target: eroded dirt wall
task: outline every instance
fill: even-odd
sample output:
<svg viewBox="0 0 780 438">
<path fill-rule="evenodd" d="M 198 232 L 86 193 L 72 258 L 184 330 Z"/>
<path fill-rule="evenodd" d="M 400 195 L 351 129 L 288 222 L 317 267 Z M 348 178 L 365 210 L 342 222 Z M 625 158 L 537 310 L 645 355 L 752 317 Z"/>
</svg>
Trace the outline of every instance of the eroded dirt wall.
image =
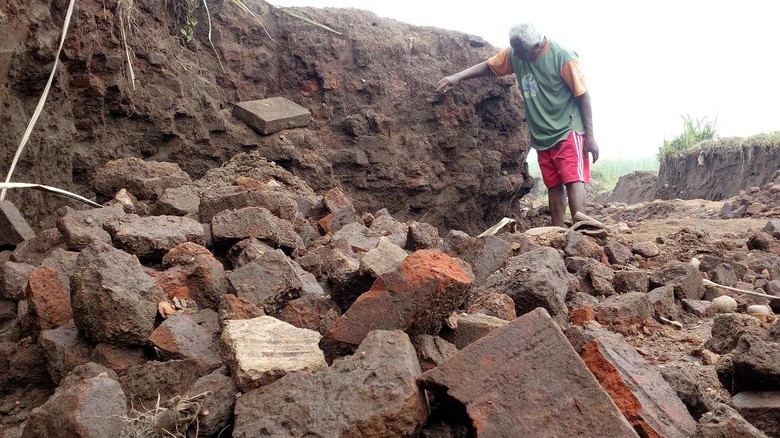
<svg viewBox="0 0 780 438">
<path fill-rule="evenodd" d="M 660 165 L 657 186 L 659 199 L 698 199 L 721 200 L 737 195 L 742 190 L 763 185 L 772 180 L 774 174 L 780 167 L 780 140 L 773 140 L 768 136 L 759 136 L 744 139 L 740 138 L 723 139 L 704 143 L 691 151 L 665 156 Z"/>
<path fill-rule="evenodd" d="M 307 181 L 317 191 L 340 185 L 364 211 L 387 207 L 400 220 L 416 218 L 446 229 L 478 230 L 513 212 L 513 205 L 533 185 L 523 162 L 528 151 L 520 100 L 513 79 L 484 79 L 461 84 L 455 92 L 440 97 L 432 92 L 437 79 L 487 58 L 496 51 L 477 38 L 456 32 L 411 26 L 359 10 L 305 10 L 314 19 L 342 33 L 338 35 L 289 16 L 258 0 L 245 1 L 263 24 L 226 1 L 209 1 L 214 51 L 208 42 L 206 10 L 201 6 L 188 17 L 174 2 L 139 1 L 128 11 L 114 0 L 79 0 L 53 87 L 14 180 L 51 184 L 89 196 L 94 171 L 110 159 L 127 156 L 176 162 L 194 178 L 221 164 L 237 152 L 256 149 Z M 0 131 L 0 160 L 4 174 L 51 71 L 67 1 L 11 0 L 0 6 Z M 233 102 L 282 95 L 312 110 L 314 121 L 309 127 L 261 137 L 230 115 Z M 35 227 L 51 225 L 52 212 L 67 201 L 37 193 L 17 192 L 10 195 Z M 130 83 L 129 52 L 135 81 Z"/>
</svg>

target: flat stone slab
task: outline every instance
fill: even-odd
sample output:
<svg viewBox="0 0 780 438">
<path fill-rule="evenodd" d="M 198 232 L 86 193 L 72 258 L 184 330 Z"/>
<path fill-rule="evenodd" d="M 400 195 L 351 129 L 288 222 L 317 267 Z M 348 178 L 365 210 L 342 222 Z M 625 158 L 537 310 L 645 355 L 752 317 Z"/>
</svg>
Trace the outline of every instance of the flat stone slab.
<svg viewBox="0 0 780 438">
<path fill-rule="evenodd" d="M 767 435 L 762 432 L 743 418 L 736 410 L 725 404 L 718 404 L 713 410 L 703 415 L 698 424 L 696 431 L 695 438 L 767 438 Z"/>
<path fill-rule="evenodd" d="M 28 239 L 34 238 L 35 233 L 14 204 L 9 201 L 0 201 L 0 245 L 16 245 Z"/>
<path fill-rule="evenodd" d="M 538 307 L 470 345 L 442 364 L 423 374 L 417 381 L 426 389 L 445 400 L 456 400 L 471 420 L 473 437 L 507 437 L 511 436 L 534 437 L 586 437 L 636 437 L 637 435 L 609 396 L 590 372 L 546 310 Z"/>
<path fill-rule="evenodd" d="M 153 258 L 160 259 L 170 250 L 181 243 L 190 242 L 202 245 L 205 241 L 203 226 L 197 221 L 191 218 L 176 216 L 156 216 L 140 217 L 136 215 L 130 215 L 117 220 L 108 222 L 104 227 L 112 237 L 116 247 L 140 258 Z"/>
<path fill-rule="evenodd" d="M 414 380 L 421 372 L 414 348 L 407 335 L 399 331 L 379 331 L 370 333 L 354 355 L 339 361 L 331 367 L 312 373 L 291 373 L 271 384 L 248 392 L 237 399 L 235 410 L 235 426 L 232 436 L 236 438 L 269 437 L 363 437 L 367 438 L 394 437 L 411 437 L 428 416 L 427 408 L 424 396 Z"/>
<path fill-rule="evenodd" d="M 745 418 L 749 422 L 768 436 L 773 437 L 780 436 L 780 391 L 749 391 L 736 394 L 728 403 Z"/>
<path fill-rule="evenodd" d="M 291 101 L 283 97 L 273 97 L 266 99 L 242 102 L 235 104 L 233 111 L 233 115 L 254 129 L 263 134 L 271 134 L 281 130 L 307 126 L 311 121 L 311 115 L 310 111 Z"/>
<path fill-rule="evenodd" d="M 313 372 L 327 367 L 323 353 L 317 345 L 321 337 L 319 333 L 312 330 L 298 328 L 269 316 L 263 316 L 247 320 L 225 320 L 225 326 L 221 337 L 223 357 L 231 370 L 236 384 L 243 392 L 271 383 L 289 373 L 302 370 Z"/>
</svg>

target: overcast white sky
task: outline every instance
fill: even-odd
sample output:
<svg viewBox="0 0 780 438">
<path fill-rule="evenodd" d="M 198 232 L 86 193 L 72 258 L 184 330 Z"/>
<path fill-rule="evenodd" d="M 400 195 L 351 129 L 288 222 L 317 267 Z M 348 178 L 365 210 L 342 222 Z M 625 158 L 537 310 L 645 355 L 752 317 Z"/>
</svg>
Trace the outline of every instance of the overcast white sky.
<svg viewBox="0 0 780 438">
<path fill-rule="evenodd" d="M 508 45 L 507 31 L 512 24 L 531 21 L 551 38 L 578 52 L 593 100 L 594 110 L 594 129 L 603 157 L 642 157 L 655 155 L 662 142 L 682 131 L 682 114 L 716 121 L 719 136 L 748 136 L 764 132 L 780 131 L 780 23 L 780 4 L 772 1 L 744 0 L 739 1 L 661 0 L 640 3 L 627 1 L 507 1 L 483 0 L 471 3 L 433 0 L 270 0 L 273 4 L 284 6 L 349 7 L 371 10 L 378 15 L 417 25 L 433 26 L 479 35 L 498 48 Z"/>
</svg>

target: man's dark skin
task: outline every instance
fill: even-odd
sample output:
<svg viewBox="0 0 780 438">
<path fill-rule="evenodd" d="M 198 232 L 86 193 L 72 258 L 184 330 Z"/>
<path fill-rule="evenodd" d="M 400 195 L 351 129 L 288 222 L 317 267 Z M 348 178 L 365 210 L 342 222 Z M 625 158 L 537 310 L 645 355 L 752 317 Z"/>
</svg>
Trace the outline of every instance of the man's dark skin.
<svg viewBox="0 0 780 438">
<path fill-rule="evenodd" d="M 566 206 L 566 194 L 568 194 L 568 204 L 572 218 L 578 212 L 585 212 L 586 206 L 586 198 L 585 187 L 582 182 L 576 181 L 564 185 L 559 185 L 548 189 L 549 206 L 552 219 L 552 226 L 564 226 L 564 218 Z M 594 164 L 599 158 L 599 149 L 593 134 L 591 101 L 588 91 L 576 98 L 581 112 L 585 133 L 585 151 L 590 152 Z M 486 60 L 460 72 L 444 78 L 437 83 L 436 92 L 446 92 L 462 80 L 493 76 Z M 544 41 L 531 47 L 526 47 L 521 40 L 513 38 L 509 40 L 516 58 L 526 61 L 534 61 L 542 55 L 547 39 L 545 36 Z"/>
</svg>

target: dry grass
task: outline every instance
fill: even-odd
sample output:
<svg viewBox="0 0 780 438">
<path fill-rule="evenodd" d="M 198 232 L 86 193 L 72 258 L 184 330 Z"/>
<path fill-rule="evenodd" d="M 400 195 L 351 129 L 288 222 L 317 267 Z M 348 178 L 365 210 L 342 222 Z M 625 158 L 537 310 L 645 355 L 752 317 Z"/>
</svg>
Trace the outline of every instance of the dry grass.
<svg viewBox="0 0 780 438">
<path fill-rule="evenodd" d="M 295 10 L 290 8 L 282 7 L 277 7 L 278 10 L 286 14 L 310 24 L 341 36 L 343 34 L 331 28 L 316 21 L 313 17 L 304 15 L 304 13 Z"/>
<path fill-rule="evenodd" d="M 199 415 L 204 414 L 200 400 L 212 393 L 207 391 L 191 397 L 176 396 L 165 404 L 169 407 L 161 407 L 159 395 L 155 407 L 150 410 L 140 410 L 133 408 L 127 417 L 123 417 L 126 423 L 119 438 L 186 438 L 187 431 L 194 424 L 196 428 L 195 436 L 198 436 Z"/>
<path fill-rule="evenodd" d="M 118 0 L 117 5 L 117 13 L 120 23 L 120 32 L 127 62 L 129 78 L 132 89 L 135 90 L 135 76 L 132 61 L 135 53 L 128 43 L 128 35 L 136 28 L 135 15 L 135 4 L 134 0 Z"/>
</svg>

